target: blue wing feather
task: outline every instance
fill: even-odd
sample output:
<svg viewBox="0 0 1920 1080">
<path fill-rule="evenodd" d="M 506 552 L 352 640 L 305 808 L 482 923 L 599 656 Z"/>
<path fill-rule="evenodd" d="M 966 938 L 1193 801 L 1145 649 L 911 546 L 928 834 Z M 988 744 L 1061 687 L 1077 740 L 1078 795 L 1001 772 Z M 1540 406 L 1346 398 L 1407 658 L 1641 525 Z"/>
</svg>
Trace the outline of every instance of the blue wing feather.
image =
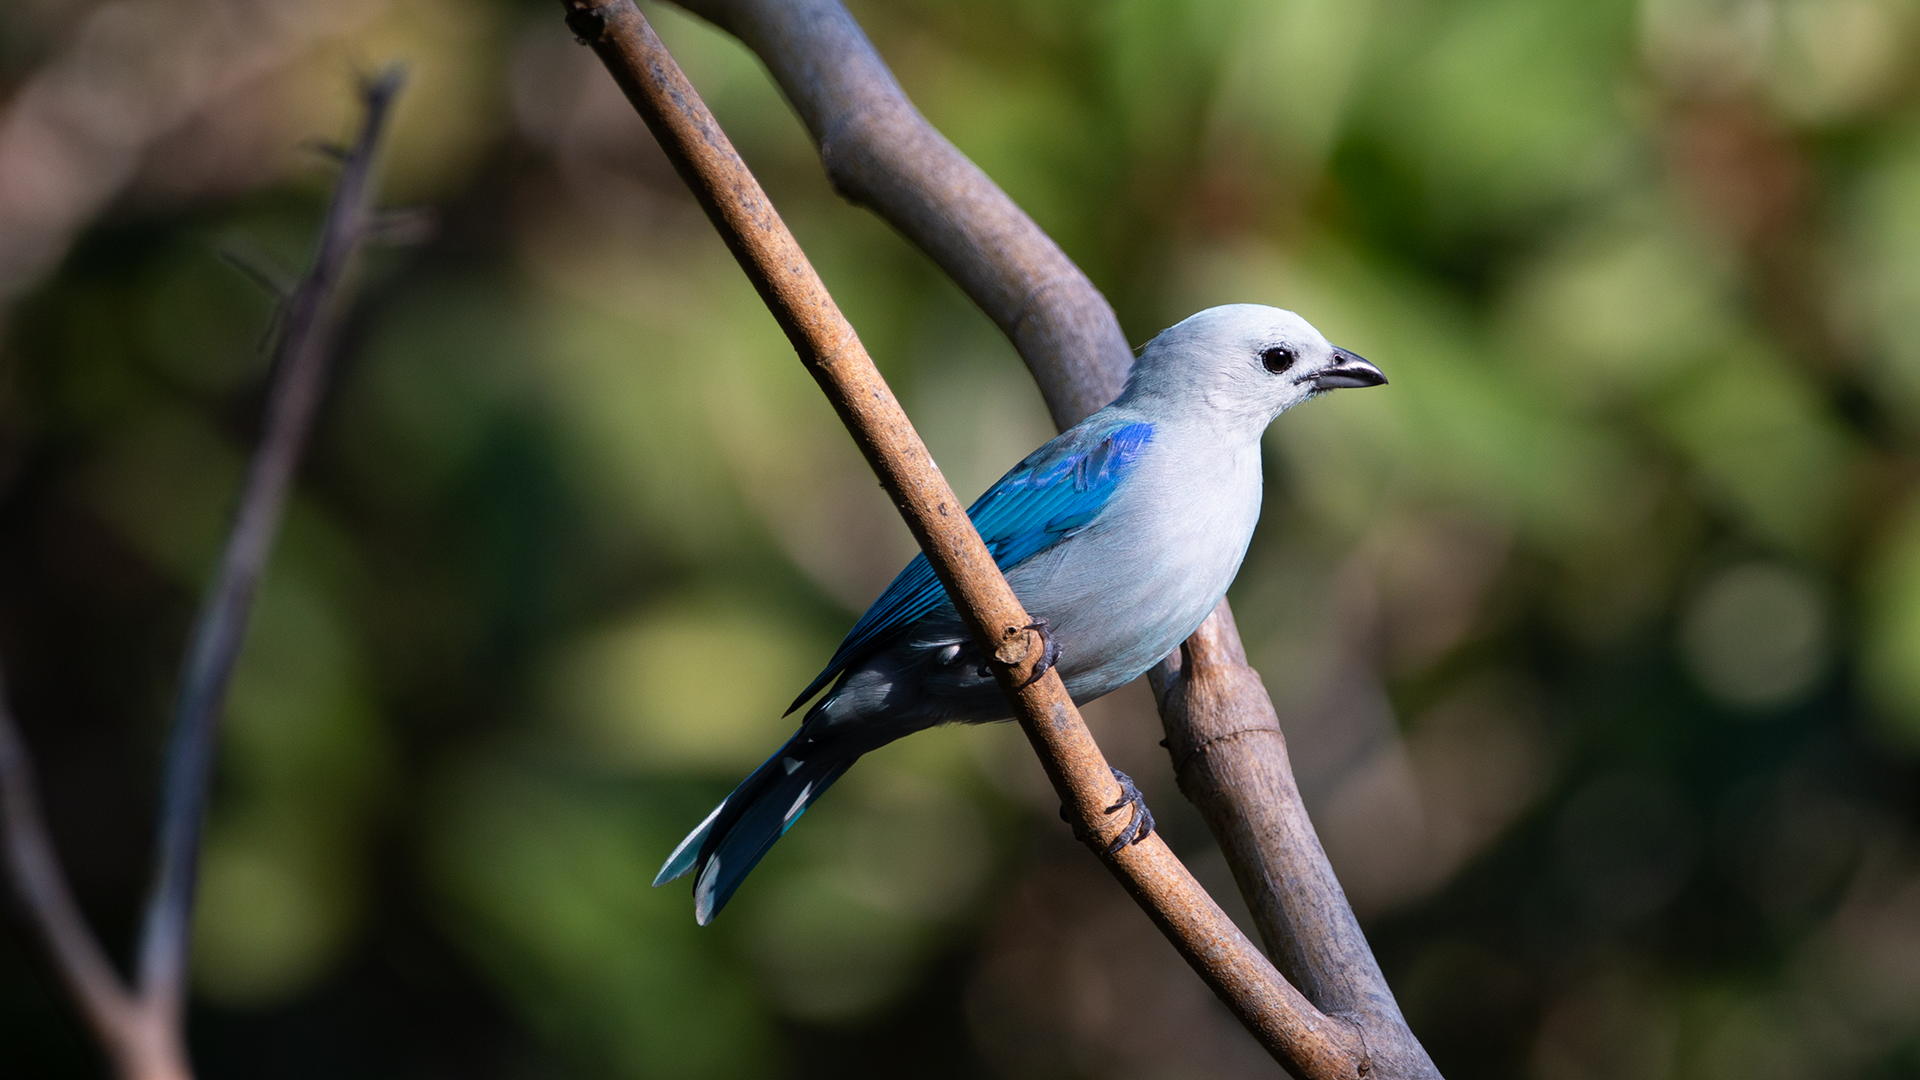
<svg viewBox="0 0 1920 1080">
<path fill-rule="evenodd" d="M 1099 427 L 1073 430 L 1039 449 L 1007 473 L 974 503 L 968 513 L 1003 572 L 1076 533 L 1096 519 L 1125 479 L 1155 432 L 1147 422 L 1117 422 Z M 855 624 L 826 667 L 787 710 L 791 713 L 844 671 L 947 600 L 946 593 L 923 555 L 917 555 Z"/>
</svg>

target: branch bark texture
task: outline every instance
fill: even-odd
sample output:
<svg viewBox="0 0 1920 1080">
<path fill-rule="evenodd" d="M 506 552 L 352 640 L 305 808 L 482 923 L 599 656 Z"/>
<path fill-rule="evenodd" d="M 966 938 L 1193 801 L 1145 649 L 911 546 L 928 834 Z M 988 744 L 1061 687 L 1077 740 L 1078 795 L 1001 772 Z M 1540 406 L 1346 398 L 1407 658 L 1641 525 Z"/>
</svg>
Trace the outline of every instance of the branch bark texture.
<svg viewBox="0 0 1920 1080">
<path fill-rule="evenodd" d="M 190 1080 L 192 1074 L 184 1040 L 187 963 L 200 842 L 224 698 L 239 656 L 255 591 L 280 523 L 294 474 L 327 384 L 348 269 L 373 227 L 373 164 L 402 76 L 393 70 L 365 86 L 365 120 L 355 144 L 346 153 L 312 266 L 284 302 L 272 359 L 267 411 L 260 442 L 250 462 L 219 564 L 199 609 L 182 668 L 162 786 L 154 883 L 139 943 L 136 987 L 130 989 L 115 972 L 72 897 L 46 830 L 27 749 L 10 713 L 0 699 L 0 801 L 7 868 L 28 919 L 123 1080 Z"/>
<path fill-rule="evenodd" d="M 1407 1026 L 1321 846 L 1298 791 L 1278 717 L 1259 675 L 1249 664 L 1228 606 L 1224 601 L 1179 652 L 1149 675 L 1160 709 L 1179 788 L 1201 812 L 1223 852 L 1277 966 L 1322 1010 L 1352 1022 L 1362 1035 L 1373 1077 L 1439 1077 L 1438 1070 Z"/>
<path fill-rule="evenodd" d="M 1118 802 L 1118 784 L 1055 671 L 1029 683 L 1026 678 L 1038 656 L 1031 621 L 867 353 L 750 172 L 632 1 L 563 0 L 569 25 L 602 59 L 695 194 L 874 469 L 982 648 L 1052 782 L 1089 845 L 1206 982 L 1279 1061 L 1295 1074 L 1316 1079 L 1365 1075 L 1365 1053 L 1351 1024 L 1322 1014 L 1279 974 L 1198 884 L 1157 834 L 1112 853 L 1107 850 L 1129 816 L 1105 810 Z"/>
<path fill-rule="evenodd" d="M 1109 304 L 1059 247 L 983 173 L 921 117 L 841 0 L 677 0 L 682 6 L 738 37 L 759 56 L 818 142 L 824 166 L 839 192 L 889 221 L 940 265 L 1004 331 L 1026 362 L 1061 430 L 1117 397 L 1133 358 Z M 1226 602 L 1152 679 L 1182 790 L 1198 805 L 1229 860 L 1267 948 L 1282 972 L 1320 1009 L 1348 1020 L 1361 1032 L 1373 1076 L 1437 1078 L 1440 1074 L 1406 1025 L 1301 803 L 1272 701 L 1247 660 Z"/>
<path fill-rule="evenodd" d="M 856 22 L 836 0 L 686 0 L 683 6 L 740 38 L 765 62 L 817 142 L 829 180 L 846 199 L 875 210 L 936 261 L 1005 333 L 1032 369 L 1056 425 L 1063 431 L 1119 396 L 1133 356 L 1110 305 L 1083 272 L 993 181 L 919 114 Z"/>
</svg>

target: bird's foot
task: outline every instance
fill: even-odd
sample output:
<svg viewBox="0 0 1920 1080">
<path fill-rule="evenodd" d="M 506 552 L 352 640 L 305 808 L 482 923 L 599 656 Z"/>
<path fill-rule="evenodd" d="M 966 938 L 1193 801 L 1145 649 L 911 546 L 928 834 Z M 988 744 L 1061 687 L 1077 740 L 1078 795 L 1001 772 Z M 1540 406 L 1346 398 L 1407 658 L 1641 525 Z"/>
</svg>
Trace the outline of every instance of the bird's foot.
<svg viewBox="0 0 1920 1080">
<path fill-rule="evenodd" d="M 1059 655 L 1059 645 L 1050 632 L 1050 623 L 1044 618 L 1036 616 L 1024 629 L 1036 632 L 1041 638 L 1043 647 L 1041 656 L 1026 679 L 1020 685 L 1021 690 L 1037 682 L 1050 670 L 1054 668 Z"/>
<path fill-rule="evenodd" d="M 1127 774 L 1110 766 L 1110 771 L 1121 789 L 1122 798 L 1104 811 L 1109 814 L 1130 806 L 1133 812 L 1128 825 L 1108 847 L 1108 854 L 1116 854 L 1125 847 L 1139 843 L 1154 831 L 1155 821 L 1138 788 Z M 1076 837 L 1084 841 L 1089 838 L 1076 822 L 1074 826 Z M 1072 823 L 1073 819 L 1063 805 L 1060 810 L 1062 820 Z"/>
<path fill-rule="evenodd" d="M 1111 772 L 1120 786 L 1122 796 L 1120 800 L 1108 808 L 1106 812 L 1110 814 L 1130 806 L 1133 811 L 1128 825 L 1109 846 L 1108 854 L 1116 854 L 1125 847 L 1141 842 L 1154 831 L 1154 818 L 1138 788 L 1127 774 L 1110 767 Z"/>
</svg>

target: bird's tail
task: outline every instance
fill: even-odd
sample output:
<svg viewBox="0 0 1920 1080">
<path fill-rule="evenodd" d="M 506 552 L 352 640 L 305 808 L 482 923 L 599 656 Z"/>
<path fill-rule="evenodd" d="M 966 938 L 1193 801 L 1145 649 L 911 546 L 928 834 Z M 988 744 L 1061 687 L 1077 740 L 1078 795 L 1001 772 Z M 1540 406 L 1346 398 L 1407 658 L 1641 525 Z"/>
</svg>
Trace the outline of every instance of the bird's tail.
<svg viewBox="0 0 1920 1080">
<path fill-rule="evenodd" d="M 815 754 L 809 759 L 800 749 L 798 734 L 748 777 L 701 822 L 671 853 L 653 883 L 657 887 L 698 869 L 695 884 L 696 921 L 706 926 L 727 902 L 750 871 L 817 797 L 853 764 L 855 757 Z"/>
</svg>

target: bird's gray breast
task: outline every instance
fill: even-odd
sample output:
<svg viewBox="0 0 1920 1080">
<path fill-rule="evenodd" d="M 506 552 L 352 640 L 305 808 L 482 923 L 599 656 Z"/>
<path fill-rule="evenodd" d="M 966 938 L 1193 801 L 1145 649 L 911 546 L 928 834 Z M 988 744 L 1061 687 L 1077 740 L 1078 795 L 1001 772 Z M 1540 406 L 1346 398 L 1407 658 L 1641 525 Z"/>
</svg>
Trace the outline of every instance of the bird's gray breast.
<svg viewBox="0 0 1920 1080">
<path fill-rule="evenodd" d="M 1260 445 L 1224 449 L 1216 433 L 1158 429 L 1147 453 L 1092 524 L 1013 568 L 1006 576 L 1028 611 L 1046 620 L 1060 651 L 1058 668 L 1074 701 L 1091 701 L 1128 683 L 1185 641 L 1227 593 L 1260 516 Z M 818 736 L 871 749 L 933 724 L 1003 722 L 1011 712 L 951 603 L 944 603 L 853 670 L 809 715 Z"/>
<path fill-rule="evenodd" d="M 1124 685 L 1176 648 L 1216 606 L 1239 568 L 1257 519 L 1262 489 L 1258 444 L 1241 451 L 1224 451 L 1219 441 L 1162 431 L 1094 523 L 1008 571 L 1007 578 L 1029 613 L 1047 620 L 1059 650 L 1058 670 L 1076 702 L 1090 701 Z M 951 604 L 944 604 L 856 668 L 814 711 L 821 735 L 877 745 L 936 723 L 1007 720 L 1008 705 Z"/>
<path fill-rule="evenodd" d="M 1158 432 L 1153 453 L 1091 528 L 1014 569 L 1008 579 L 1030 611 L 1050 620 L 1060 648 L 1062 676 L 1076 701 L 1092 700 L 1125 684 L 1175 649 L 1213 611 L 1238 571 L 1257 521 L 1261 496 L 1259 446 L 1225 452 L 1211 433 Z"/>
</svg>

